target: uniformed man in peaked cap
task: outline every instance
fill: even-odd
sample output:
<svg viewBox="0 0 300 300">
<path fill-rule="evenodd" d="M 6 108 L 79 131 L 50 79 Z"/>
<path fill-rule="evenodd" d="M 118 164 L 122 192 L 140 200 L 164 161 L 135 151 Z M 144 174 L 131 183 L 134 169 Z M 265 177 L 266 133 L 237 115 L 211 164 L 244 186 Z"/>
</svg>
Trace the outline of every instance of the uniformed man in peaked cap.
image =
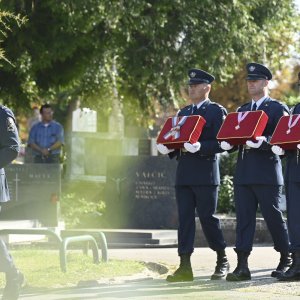
<svg viewBox="0 0 300 300">
<path fill-rule="evenodd" d="M 192 69 L 188 71 L 189 81 L 189 97 L 192 102 L 192 104 L 185 107 L 178 112 L 178 116 L 201 115 L 206 121 L 206 122 L 198 142 L 193 144 L 185 143 L 182 149 L 173 151 L 161 144 L 156 145 L 161 154 L 169 154 L 170 158 L 176 157 L 178 161 L 175 186 L 178 213 L 179 217 L 178 240 L 178 253 L 180 257 L 180 265 L 173 275 L 167 276 L 167 281 L 172 282 L 189 281 L 193 281 L 193 274 L 191 266 L 190 257 L 194 250 L 195 226 L 195 209 L 196 209 L 201 225 L 203 231 L 210 248 L 217 252 L 217 263 L 214 274 L 211 276 L 211 280 L 224 278 L 229 270 L 229 265 L 225 251 L 226 246 L 220 226 L 219 219 L 214 216 L 217 207 L 218 189 L 220 182 L 219 166 L 217 153 L 223 152 L 216 138 L 218 132 L 227 113 L 225 108 L 213 102 L 208 98 L 214 78 L 211 74 L 199 69 Z"/>
<path fill-rule="evenodd" d="M 276 145 L 272 146 L 272 150 L 275 154 L 280 155 L 286 155 L 287 163 L 286 161 L 285 184 L 286 197 L 287 211 L 287 219 L 290 242 L 290 251 L 292 255 L 293 262 L 289 269 L 284 273 L 279 275 L 277 278 L 281 281 L 300 281 L 300 220 L 299 216 L 300 206 L 300 169 L 299 156 L 300 144 L 298 144 L 297 149 L 293 150 L 283 150 L 280 146 Z M 296 115 L 300 114 L 300 102 L 296 106 L 291 109 L 291 114 Z"/>
<path fill-rule="evenodd" d="M 247 81 L 248 93 L 253 99 L 239 108 L 238 112 L 262 110 L 268 115 L 268 122 L 262 136 L 258 137 L 256 142 L 251 141 L 247 141 L 245 146 L 239 146 L 239 150 L 234 179 L 234 195 L 237 225 L 236 230 L 236 246 L 235 250 L 237 254 L 238 263 L 236 268 L 233 272 L 228 274 L 226 279 L 229 281 L 239 281 L 252 279 L 248 266 L 248 257 L 252 250 L 253 241 L 256 223 L 256 213 L 258 205 L 265 220 L 273 240 L 275 250 L 281 253 L 280 262 L 276 269 L 271 274 L 272 277 L 276 277 L 283 273 L 291 263 L 289 251 L 289 241 L 287 229 L 285 222 L 279 209 L 279 204 L 283 182 L 282 168 L 279 156 L 273 153 L 269 141 L 279 120 L 284 114 L 288 114 L 288 108 L 276 100 L 272 99 L 268 96 L 268 84 L 272 77 L 270 70 L 266 66 L 256 63 L 249 63 L 247 66 Z M 226 142 L 221 142 L 221 146 L 224 150 L 231 151 L 235 149 Z"/>
<path fill-rule="evenodd" d="M 0 105 L 0 176 L 1 174 L 0 183 L 0 210 L 1 208 L 1 203 L 6 202 L 10 200 L 9 195 L 8 187 L 5 175 L 4 167 L 7 165 L 17 157 L 19 150 L 19 139 L 14 116 L 11 110 L 6 107 Z M 24 280 L 23 274 L 17 269 L 8 251 L 4 242 L 0 238 L 0 272 L 4 272 L 6 275 L 6 285 L 3 292 L 3 300 L 13 300 L 18 299 L 19 295 L 19 290 Z"/>
</svg>

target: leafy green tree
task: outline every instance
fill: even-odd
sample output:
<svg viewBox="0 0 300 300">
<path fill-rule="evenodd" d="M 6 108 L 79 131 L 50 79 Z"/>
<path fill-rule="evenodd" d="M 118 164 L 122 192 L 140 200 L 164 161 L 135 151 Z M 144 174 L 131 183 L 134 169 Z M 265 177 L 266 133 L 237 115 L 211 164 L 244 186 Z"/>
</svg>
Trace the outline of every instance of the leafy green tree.
<svg viewBox="0 0 300 300">
<path fill-rule="evenodd" d="M 9 12 L 0 10 L 0 33 L 3 37 L 7 37 L 7 33 L 12 30 L 11 29 L 10 22 L 13 21 L 19 26 L 20 26 L 27 20 L 19 15 L 16 16 Z M 5 52 L 3 48 L 1 46 L 0 49 L 0 61 L 6 61 L 6 63 L 10 63 L 5 56 Z"/>
<path fill-rule="evenodd" d="M 57 95 L 62 95 L 65 103 L 79 96 L 101 110 L 109 112 L 113 78 L 117 79 L 118 94 L 126 110 L 133 114 L 135 109 L 130 103 L 136 102 L 144 114 L 151 114 L 154 100 L 165 106 L 173 104 L 181 98 L 180 89 L 185 83 L 187 69 L 194 66 L 205 69 L 215 74 L 219 83 L 224 84 L 238 72 L 246 61 L 252 60 L 267 62 L 276 68 L 289 56 L 289 46 L 294 40 L 294 33 L 297 28 L 297 16 L 292 0 L 258 0 L 248 1 L 236 0 L 232 1 L 224 0 L 217 1 L 207 0 L 160 0 L 133 0 L 129 1 L 119 0 L 110 1 L 106 0 L 60 0 L 1 0 L 0 9 L 24 16 L 29 20 L 25 25 L 10 32 L 3 43 L 8 59 L 14 62 L 14 66 L 6 64 L 0 73 L 1 86 L 0 97 L 16 107 L 28 107 L 32 101 L 36 102 L 43 97 L 57 98 Z"/>
</svg>

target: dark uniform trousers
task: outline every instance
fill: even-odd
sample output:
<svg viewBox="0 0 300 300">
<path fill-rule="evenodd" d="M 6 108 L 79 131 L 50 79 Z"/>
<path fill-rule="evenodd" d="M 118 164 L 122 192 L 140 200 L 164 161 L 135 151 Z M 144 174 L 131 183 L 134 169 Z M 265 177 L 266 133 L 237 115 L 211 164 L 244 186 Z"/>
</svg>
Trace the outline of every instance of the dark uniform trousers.
<svg viewBox="0 0 300 300">
<path fill-rule="evenodd" d="M 0 240 L 0 272 L 9 273 L 16 269 L 12 259 L 9 253 L 5 244 L 1 238 Z"/>
<path fill-rule="evenodd" d="M 285 179 L 287 207 L 287 218 L 288 228 L 290 240 L 290 251 L 292 252 L 300 250 L 300 159 L 299 152 L 295 151 L 287 151 L 286 155 L 287 157 L 287 162 L 285 175 Z M 298 104 L 290 111 L 294 114 L 300 114 L 300 104 Z"/>
<path fill-rule="evenodd" d="M 213 215 L 215 213 L 217 205 L 218 190 L 218 186 L 202 186 L 176 186 L 176 195 L 179 219 L 178 238 L 178 249 L 179 254 L 184 254 L 193 253 L 194 247 L 193 249 L 195 234 L 195 206 L 200 221 L 203 232 L 210 248 L 215 251 L 225 249 L 226 246 L 222 232 L 220 228 L 220 220 Z"/>
<path fill-rule="evenodd" d="M 219 220 L 214 215 L 217 206 L 218 188 L 220 181 L 218 158 L 216 154 L 223 151 L 220 147 L 218 142 L 216 136 L 222 124 L 224 116 L 226 115 L 226 110 L 221 106 L 207 99 L 194 114 L 203 116 L 206 122 L 199 140 L 201 144 L 200 152 L 191 153 L 181 150 L 177 150 L 168 154 L 171 158 L 176 157 L 178 161 L 175 186 L 177 206 L 179 219 L 178 236 L 178 254 L 191 254 L 194 249 L 195 227 L 195 210 L 197 211 L 204 234 L 211 249 L 216 251 L 225 249 L 226 246 L 220 226 Z M 182 109 L 178 115 L 181 116 L 191 115 L 192 111 L 191 105 Z"/>
<path fill-rule="evenodd" d="M 287 182 L 286 185 L 287 212 L 287 219 L 288 227 L 290 242 L 290 250 L 291 252 L 298 251 L 300 250 L 300 217 L 299 212 L 300 214 L 300 182 Z M 300 173 L 300 168 L 299 171 Z"/>
<path fill-rule="evenodd" d="M 280 158 L 271 151 L 271 146 L 268 142 L 264 142 L 259 149 L 254 148 L 246 149 L 242 146 L 239 147 L 239 152 L 234 179 L 234 196 L 237 222 L 236 233 L 236 249 L 239 251 L 244 251 L 248 252 L 252 250 L 256 221 L 256 212 L 259 204 L 262 213 L 272 237 L 274 244 L 274 249 L 279 252 L 287 252 L 289 249 L 289 238 L 286 224 L 279 209 L 279 205 L 283 183 L 282 167 Z M 267 97 L 258 109 L 264 111 L 269 117 L 267 125 L 262 135 L 269 140 L 279 120 L 288 109 L 277 101 Z M 238 111 L 251 111 L 251 103 L 247 103 L 238 109 Z"/>
<path fill-rule="evenodd" d="M 286 225 L 282 217 L 282 213 L 279 209 L 279 204 L 281 192 L 281 186 L 271 185 L 234 185 L 234 194 L 237 223 L 236 232 L 236 249 L 248 252 L 252 250 L 253 241 L 255 232 L 256 222 L 256 212 L 259 204 L 262 214 L 273 239 L 274 245 L 274 249 L 279 252 L 286 252 L 288 249 L 288 237 Z"/>
</svg>

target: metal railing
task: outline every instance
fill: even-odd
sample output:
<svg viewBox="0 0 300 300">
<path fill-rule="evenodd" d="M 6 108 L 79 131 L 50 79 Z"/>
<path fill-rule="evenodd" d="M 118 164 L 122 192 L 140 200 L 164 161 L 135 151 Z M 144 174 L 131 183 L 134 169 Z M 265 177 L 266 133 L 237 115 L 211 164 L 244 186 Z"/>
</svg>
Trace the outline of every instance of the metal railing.
<svg viewBox="0 0 300 300">
<path fill-rule="evenodd" d="M 96 240 L 98 241 L 102 252 L 102 262 L 108 262 L 107 244 L 106 239 L 104 233 L 97 231 L 78 231 L 77 230 L 75 234 L 71 234 L 62 238 L 58 234 L 51 230 L 46 228 L 17 229 L 0 229 L 0 235 L 10 234 L 14 234 L 41 235 L 45 235 L 50 237 L 54 239 L 58 246 L 59 250 L 60 267 L 62 272 L 67 272 L 67 263 L 66 254 L 69 244 L 79 242 L 86 242 L 86 247 L 84 248 L 84 252 L 86 255 L 90 244 L 93 252 L 93 259 L 94 263 L 99 264 L 99 251 L 98 246 Z M 68 234 L 68 231 L 64 231 L 63 230 L 64 234 Z"/>
</svg>

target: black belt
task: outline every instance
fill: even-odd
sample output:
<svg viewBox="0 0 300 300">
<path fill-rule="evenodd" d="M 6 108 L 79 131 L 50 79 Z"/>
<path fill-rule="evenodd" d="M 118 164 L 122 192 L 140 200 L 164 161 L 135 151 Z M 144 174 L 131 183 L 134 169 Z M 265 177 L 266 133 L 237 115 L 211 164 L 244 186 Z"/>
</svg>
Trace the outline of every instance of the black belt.
<svg viewBox="0 0 300 300">
<path fill-rule="evenodd" d="M 216 155 L 208 155 L 200 154 L 199 152 L 193 153 L 192 153 L 188 151 L 184 148 L 180 148 L 179 151 L 179 155 L 181 156 L 190 155 L 194 155 L 199 156 L 205 158 L 212 158 Z"/>
</svg>

